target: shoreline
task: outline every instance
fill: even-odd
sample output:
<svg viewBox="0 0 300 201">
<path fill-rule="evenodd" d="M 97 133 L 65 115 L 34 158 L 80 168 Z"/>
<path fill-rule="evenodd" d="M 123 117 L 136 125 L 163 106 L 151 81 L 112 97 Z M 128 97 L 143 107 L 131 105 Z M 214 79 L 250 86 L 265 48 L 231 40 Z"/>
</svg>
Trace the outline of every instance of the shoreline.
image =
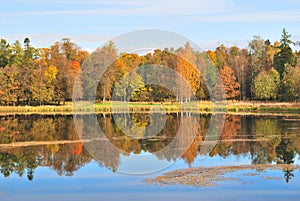
<svg viewBox="0 0 300 201">
<path fill-rule="evenodd" d="M 72 103 L 58 106 L 53 105 L 37 106 L 0 106 L 0 114 L 41 114 L 39 113 L 53 114 L 94 113 L 118 113 L 129 112 L 133 113 L 160 112 L 172 113 L 181 112 L 199 112 L 204 113 L 223 112 L 227 114 L 272 114 L 276 115 L 281 113 L 286 114 L 300 114 L 300 103 L 278 102 L 234 102 L 228 101 L 219 105 L 213 106 L 212 102 L 206 101 L 199 102 L 183 103 L 184 104 L 166 102 L 162 103 L 154 102 L 131 102 L 128 104 L 120 102 L 107 102 L 104 104 L 98 104 L 93 105 L 83 102 L 73 107 Z"/>
</svg>

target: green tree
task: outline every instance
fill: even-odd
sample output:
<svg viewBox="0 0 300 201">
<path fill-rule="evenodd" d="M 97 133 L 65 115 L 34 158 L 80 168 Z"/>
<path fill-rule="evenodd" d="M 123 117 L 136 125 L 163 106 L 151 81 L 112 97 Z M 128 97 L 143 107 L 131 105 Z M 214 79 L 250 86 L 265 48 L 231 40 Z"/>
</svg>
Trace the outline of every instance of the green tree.
<svg viewBox="0 0 300 201">
<path fill-rule="evenodd" d="M 259 36 L 255 35 L 253 38 L 253 40 L 249 42 L 248 46 L 249 48 L 249 54 L 250 74 L 250 93 L 250 97 L 251 99 L 255 96 L 253 95 L 254 89 L 254 81 L 255 77 L 257 77 L 260 72 L 265 71 L 265 52 L 266 48 L 265 41 Z"/>
<path fill-rule="evenodd" d="M 5 39 L 1 39 L 0 42 L 0 67 L 4 67 L 8 65 L 9 63 L 9 62 L 11 55 L 11 49 L 9 44 Z"/>
<path fill-rule="evenodd" d="M 21 43 L 17 40 L 16 42 L 11 45 L 11 55 L 9 61 L 9 66 L 15 65 L 17 67 L 21 67 L 21 65 L 23 61 L 23 49 Z"/>
<path fill-rule="evenodd" d="M 140 89 L 144 88 L 144 85 L 142 77 L 134 71 L 133 71 L 123 76 L 117 83 L 115 87 L 115 92 L 116 96 L 120 97 L 123 101 L 132 100 L 136 100 L 136 97 Z"/>
<path fill-rule="evenodd" d="M 274 60 L 274 65 L 276 69 L 280 74 L 280 78 L 282 79 L 285 71 L 285 64 L 295 65 L 296 60 L 292 49 L 291 49 L 290 45 L 294 44 L 294 43 L 291 39 L 290 40 L 291 36 L 286 30 L 287 29 L 283 29 L 282 36 L 280 37 L 282 37 L 280 41 L 279 52 L 275 55 Z"/>
<path fill-rule="evenodd" d="M 30 105 L 30 101 L 32 98 L 32 90 L 31 92 L 33 81 L 33 77 L 35 69 L 34 59 L 35 59 L 36 54 L 36 49 L 30 45 L 30 40 L 27 38 L 25 38 L 24 43 L 22 62 L 19 67 L 19 71 L 20 71 L 18 80 L 19 80 L 21 85 L 21 89 L 20 98 L 21 98 L 25 99 L 26 103 L 26 105 Z"/>
<path fill-rule="evenodd" d="M 265 71 L 262 72 L 255 78 L 254 83 L 254 89 L 255 97 L 258 99 L 266 100 L 271 99 L 275 99 L 277 96 L 278 91 L 279 87 L 279 76 L 278 72 L 274 69 L 269 72 L 265 72 Z"/>
<path fill-rule="evenodd" d="M 283 76 L 282 84 L 284 95 L 284 100 L 290 101 L 291 100 L 299 100 L 300 96 L 300 67 L 292 67 L 292 66 L 287 64 L 285 67 L 286 71 Z"/>
<path fill-rule="evenodd" d="M 277 164 L 293 164 L 295 160 L 295 154 L 296 156 L 295 148 L 293 147 L 291 142 L 290 139 L 288 139 L 282 138 L 280 143 L 276 148 Z M 288 170 L 283 170 L 285 178 L 286 183 L 290 183 L 289 182 L 294 176 L 293 172 L 294 171 L 286 169 Z"/>
<path fill-rule="evenodd" d="M 203 89 L 200 91 L 204 92 L 203 97 L 200 97 L 200 99 L 202 98 L 206 99 L 211 98 L 210 96 L 215 94 L 209 94 L 215 91 L 214 90 L 214 89 L 218 83 L 218 75 L 219 69 L 216 68 L 215 65 L 214 53 L 210 51 L 206 52 L 208 53 L 197 53 L 197 64 L 198 68 L 201 72 L 201 79 L 203 79 L 203 81 L 200 81 L 200 87 Z"/>
</svg>

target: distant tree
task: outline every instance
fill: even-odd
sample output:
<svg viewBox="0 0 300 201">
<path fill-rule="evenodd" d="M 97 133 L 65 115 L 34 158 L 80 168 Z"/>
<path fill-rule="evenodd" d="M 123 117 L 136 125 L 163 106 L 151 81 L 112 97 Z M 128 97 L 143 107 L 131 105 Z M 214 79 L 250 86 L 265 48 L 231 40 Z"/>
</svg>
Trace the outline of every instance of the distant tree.
<svg viewBox="0 0 300 201">
<path fill-rule="evenodd" d="M 296 61 L 295 58 L 293 51 L 290 46 L 291 45 L 295 43 L 290 39 L 291 37 L 291 35 L 285 30 L 287 29 L 283 29 L 282 36 L 280 37 L 282 37 L 280 41 L 279 52 L 275 55 L 274 60 L 274 65 L 276 69 L 280 74 L 280 78 L 282 79 L 285 71 L 285 64 L 289 64 L 293 66 L 294 66 Z"/>
<path fill-rule="evenodd" d="M 135 100 L 135 98 L 140 90 L 145 87 L 141 76 L 134 71 L 133 71 L 123 77 L 119 81 L 115 87 L 115 92 L 116 96 L 120 97 L 122 101 L 127 101 L 131 99 Z"/>
<path fill-rule="evenodd" d="M 227 62 L 228 64 L 232 69 L 237 77 L 240 87 L 240 98 L 241 100 L 245 100 L 250 90 L 251 90 L 249 85 L 247 85 L 248 78 L 250 74 L 250 66 L 248 60 L 248 53 L 246 49 L 242 49 L 242 50 L 236 47 L 231 47 L 230 49 L 230 53 L 227 57 Z"/>
<path fill-rule="evenodd" d="M 18 92 L 20 89 L 20 83 L 18 79 L 18 68 L 17 68 L 14 66 L 11 67 L 7 66 L 4 68 L 0 69 L 0 101 L 5 104 L 8 105 L 10 104 L 15 105 L 17 101 L 18 97 L 17 96 Z"/>
<path fill-rule="evenodd" d="M 55 86 L 54 93 L 55 91 L 54 97 L 55 101 L 59 104 L 63 101 L 64 102 L 72 99 L 73 88 L 75 83 L 75 79 L 77 79 L 77 76 L 80 72 L 80 63 L 82 59 L 82 54 L 78 60 L 78 54 L 81 50 L 75 43 L 71 42 L 69 38 L 64 38 L 59 42 L 55 42 L 50 48 L 48 52 L 48 66 L 52 65 L 56 67 L 57 71 Z M 79 93 L 77 96 L 81 96 Z"/>
<path fill-rule="evenodd" d="M 11 55 L 11 49 L 9 44 L 5 39 L 1 39 L 0 42 L 0 67 L 4 67 L 8 65 L 9 63 L 9 62 Z"/>
<path fill-rule="evenodd" d="M 227 48 L 222 44 L 220 46 L 216 48 L 215 52 L 216 58 L 216 62 L 215 64 L 218 69 L 219 69 L 223 68 L 226 64 L 227 55 L 226 52 Z"/>
<path fill-rule="evenodd" d="M 143 68 L 143 72 L 138 73 L 143 76 L 143 80 L 147 83 L 159 83 L 163 81 L 167 81 L 173 83 L 172 89 L 169 90 L 165 88 L 158 85 L 152 84 L 145 86 L 146 90 L 142 90 L 139 94 L 139 98 L 143 98 L 144 101 L 163 101 L 178 100 L 176 101 L 182 100 L 180 95 L 182 90 L 181 89 L 180 84 L 177 79 L 174 78 L 174 76 L 170 76 L 165 73 L 158 73 L 156 68 L 156 72 L 151 71 L 155 65 L 161 65 L 172 69 L 180 74 L 184 71 L 183 68 L 184 64 L 181 61 L 178 55 L 176 55 L 174 49 L 168 49 L 166 48 L 162 50 L 155 49 L 153 53 L 149 53 L 141 58 L 141 65 L 146 66 L 150 66 Z M 184 54 L 185 51 L 183 47 L 175 51 L 180 51 L 180 54 Z M 171 91 L 175 92 L 173 95 Z"/>
<path fill-rule="evenodd" d="M 30 41 L 29 38 L 25 38 L 24 41 L 24 45 L 23 52 L 22 61 L 19 67 L 19 74 L 18 81 L 19 79 L 21 85 L 20 98 L 21 98 L 26 101 L 26 105 L 30 105 L 30 101 L 32 98 L 32 93 L 31 88 L 32 90 L 33 77 L 35 69 L 35 65 L 34 60 L 36 56 L 36 49 L 30 45 Z"/>
<path fill-rule="evenodd" d="M 57 69 L 55 66 L 51 65 L 49 67 L 45 69 L 39 68 L 34 72 L 33 83 L 31 88 L 33 99 L 37 101 L 42 105 L 46 102 L 52 101 L 54 97 L 55 92 L 54 92 L 56 80 L 57 73 Z"/>
<path fill-rule="evenodd" d="M 216 53 L 210 50 L 208 50 L 207 53 L 208 54 L 210 58 L 216 66 L 217 63 L 217 58 Z"/>
<path fill-rule="evenodd" d="M 287 64 L 285 67 L 286 72 L 284 73 L 282 82 L 283 92 L 284 92 L 283 95 L 284 100 L 290 101 L 291 100 L 299 100 L 300 96 L 300 67 L 292 67 L 292 66 Z"/>
<path fill-rule="evenodd" d="M 250 97 L 251 99 L 254 98 L 254 93 L 253 95 L 254 89 L 254 81 L 255 77 L 257 77 L 260 72 L 265 71 L 265 52 L 266 48 L 265 41 L 259 36 L 255 35 L 253 38 L 253 40 L 249 42 L 248 46 L 249 48 L 249 56 L 250 74 L 250 88 L 251 86 Z"/>
<path fill-rule="evenodd" d="M 269 72 L 262 71 L 255 79 L 254 82 L 254 89 L 255 97 L 258 99 L 266 100 L 278 98 L 277 97 L 279 86 L 279 73 L 274 69 L 273 69 Z"/>
<path fill-rule="evenodd" d="M 47 89 L 47 85 L 44 74 L 42 70 L 43 69 L 37 69 L 33 74 L 32 84 L 31 85 L 30 90 L 32 94 L 32 99 L 39 102 L 41 106 L 42 105 L 43 105 L 45 101 L 50 101 L 53 94 Z"/>
<path fill-rule="evenodd" d="M 240 94 L 239 87 L 240 87 L 239 83 L 238 83 L 235 75 L 233 70 L 229 67 L 226 64 L 220 71 L 220 76 L 223 81 L 225 94 L 227 99 L 233 99 L 239 96 Z"/>
<path fill-rule="evenodd" d="M 183 87 L 182 83 L 178 83 L 178 85 L 180 93 L 180 102 L 184 101 L 183 99 L 185 98 L 185 102 L 186 101 L 190 101 L 191 96 L 196 94 L 197 90 L 199 91 L 199 87 L 201 87 L 200 82 L 201 82 L 199 70 L 198 72 L 197 67 L 197 56 L 190 45 L 191 44 L 187 42 L 184 47 L 185 48 L 179 48 L 176 52 L 178 56 L 179 57 L 176 57 L 177 64 L 176 68 L 179 73 L 184 79 L 188 84 L 190 86 L 191 90 L 184 87 Z"/>
<path fill-rule="evenodd" d="M 201 71 L 200 86 L 198 90 L 202 95 L 199 97 L 200 99 L 205 98 L 203 99 L 214 98 L 210 96 L 214 94 L 214 89 L 217 84 L 218 80 L 218 76 L 219 70 L 216 66 L 216 65 L 212 58 L 209 54 L 212 54 L 207 52 L 207 56 L 205 52 L 203 53 L 198 52 L 196 53 L 197 57 L 197 65 L 199 70 Z"/>
<path fill-rule="evenodd" d="M 68 59 L 66 60 L 73 61 L 74 61 L 76 57 L 76 53 L 77 49 L 79 49 L 77 45 L 72 42 L 71 41 L 69 38 L 63 38 L 60 43 L 61 47 L 62 54 Z"/>
<path fill-rule="evenodd" d="M 17 67 L 21 67 L 21 66 L 23 62 L 23 49 L 21 43 L 17 40 L 16 42 L 11 45 L 11 55 L 9 61 L 9 66 L 15 65 Z"/>
<path fill-rule="evenodd" d="M 97 74 L 99 81 L 97 88 L 97 93 L 96 95 L 97 99 L 102 99 L 103 101 L 111 99 L 111 95 L 114 84 L 124 73 L 124 72 L 128 72 L 127 65 L 123 62 L 128 62 L 132 63 L 132 58 L 131 60 L 129 56 L 128 59 L 129 60 L 125 59 L 126 55 L 122 55 L 118 59 L 117 50 L 115 45 L 111 40 L 109 43 L 104 46 L 100 49 L 97 49 L 95 53 L 91 55 L 96 57 L 95 58 L 94 65 L 96 65 Z M 89 78 L 87 78 L 83 80 L 85 81 L 84 85 L 88 85 Z M 88 89 L 86 86 L 84 89 Z M 93 69 L 91 69 L 92 73 Z"/>
<path fill-rule="evenodd" d="M 279 52 L 278 45 L 279 47 L 279 43 L 277 42 L 273 43 L 275 44 L 273 46 L 269 40 L 266 40 L 265 43 L 265 49 L 266 47 L 265 55 L 266 53 L 265 58 L 266 56 L 265 63 L 266 61 L 265 66 L 265 70 L 268 71 L 273 67 L 274 67 L 274 59 L 275 55 Z"/>
</svg>

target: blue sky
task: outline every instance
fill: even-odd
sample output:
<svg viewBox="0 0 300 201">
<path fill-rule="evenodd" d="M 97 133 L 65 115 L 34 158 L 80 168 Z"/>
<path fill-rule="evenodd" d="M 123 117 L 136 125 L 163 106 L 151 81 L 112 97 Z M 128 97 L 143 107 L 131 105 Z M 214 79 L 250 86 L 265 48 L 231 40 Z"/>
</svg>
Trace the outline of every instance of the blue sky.
<svg viewBox="0 0 300 201">
<path fill-rule="evenodd" d="M 26 37 L 30 37 L 32 44 L 38 47 L 48 47 L 54 42 L 64 37 L 68 37 L 80 46 L 85 49 L 93 50 L 107 40 L 126 32 L 148 28 L 162 29 L 176 32 L 185 36 L 195 42 L 203 49 L 211 49 L 216 47 L 223 42 L 226 45 L 236 45 L 244 48 L 254 35 L 260 35 L 265 39 L 269 39 L 273 42 L 280 39 L 281 32 L 284 27 L 291 33 L 294 40 L 300 40 L 300 0 L 254 0 L 250 1 L 242 0 L 215 0 L 213 1 L 203 0 L 109 0 L 10 0 L 1 2 L 0 13 L 0 24 L 1 28 L 0 37 L 12 42 L 17 39 L 22 40 Z"/>
</svg>

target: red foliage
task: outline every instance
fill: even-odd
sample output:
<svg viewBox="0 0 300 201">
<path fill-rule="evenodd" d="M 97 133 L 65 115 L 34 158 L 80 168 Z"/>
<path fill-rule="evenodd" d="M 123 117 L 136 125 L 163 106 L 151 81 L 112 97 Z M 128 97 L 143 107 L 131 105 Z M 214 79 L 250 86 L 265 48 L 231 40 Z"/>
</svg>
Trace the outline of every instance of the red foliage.
<svg viewBox="0 0 300 201">
<path fill-rule="evenodd" d="M 71 71 L 72 76 L 75 76 L 73 77 L 77 76 L 77 75 L 80 71 L 80 67 L 81 69 L 80 64 L 78 61 L 70 61 L 69 63 L 69 67 Z"/>
<path fill-rule="evenodd" d="M 80 155 L 82 152 L 83 147 L 82 143 L 79 143 L 72 145 L 71 151 L 72 149 L 72 154 Z"/>
</svg>

